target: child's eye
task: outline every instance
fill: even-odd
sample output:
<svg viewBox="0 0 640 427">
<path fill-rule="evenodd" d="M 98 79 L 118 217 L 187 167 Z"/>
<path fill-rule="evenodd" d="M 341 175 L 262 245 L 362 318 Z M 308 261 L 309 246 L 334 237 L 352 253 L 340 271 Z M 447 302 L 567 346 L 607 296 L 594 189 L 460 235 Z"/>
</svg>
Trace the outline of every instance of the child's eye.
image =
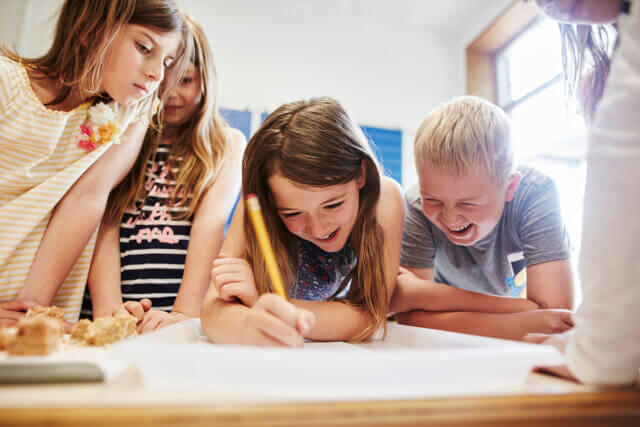
<svg viewBox="0 0 640 427">
<path fill-rule="evenodd" d="M 186 77 L 182 79 L 181 83 L 184 84 L 188 84 L 192 82 L 193 80 L 194 79 L 190 77 Z"/>
<path fill-rule="evenodd" d="M 137 48 L 141 53 L 146 54 L 150 52 L 151 50 L 150 48 L 143 44 L 139 42 L 136 42 L 136 46 Z"/>
<path fill-rule="evenodd" d="M 325 206 L 328 209 L 335 209 L 342 205 L 344 202 L 345 201 L 342 201 L 335 203 Z"/>
<path fill-rule="evenodd" d="M 424 202 L 429 203 L 438 203 L 438 200 L 434 199 L 427 198 L 423 198 Z"/>
<path fill-rule="evenodd" d="M 461 206 L 468 208 L 472 207 L 476 207 L 477 205 L 473 203 L 465 202 L 460 203 Z"/>
<path fill-rule="evenodd" d="M 290 213 L 283 213 L 282 216 L 284 216 L 286 218 L 292 218 L 300 214 L 298 213 L 300 212 L 292 212 Z"/>
</svg>

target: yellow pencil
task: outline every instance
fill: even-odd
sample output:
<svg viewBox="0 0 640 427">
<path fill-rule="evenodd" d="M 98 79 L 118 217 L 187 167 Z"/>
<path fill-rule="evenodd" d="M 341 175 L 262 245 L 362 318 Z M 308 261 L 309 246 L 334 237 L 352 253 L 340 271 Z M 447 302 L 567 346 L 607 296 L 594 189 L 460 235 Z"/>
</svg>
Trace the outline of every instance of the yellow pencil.
<svg viewBox="0 0 640 427">
<path fill-rule="evenodd" d="M 286 295 L 279 269 L 277 265 L 272 247 L 269 239 L 258 199 L 255 194 L 247 194 L 246 199 L 247 209 L 266 264 L 267 271 L 271 280 L 274 289 L 277 294 L 286 299 Z"/>
</svg>

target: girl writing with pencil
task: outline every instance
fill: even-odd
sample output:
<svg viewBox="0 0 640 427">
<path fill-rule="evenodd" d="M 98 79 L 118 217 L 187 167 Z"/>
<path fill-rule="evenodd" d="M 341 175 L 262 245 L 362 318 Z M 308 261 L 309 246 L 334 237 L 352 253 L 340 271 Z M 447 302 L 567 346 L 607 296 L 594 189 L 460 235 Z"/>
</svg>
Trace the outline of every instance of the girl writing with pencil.
<svg viewBox="0 0 640 427">
<path fill-rule="evenodd" d="M 270 293 L 274 288 L 253 228 L 241 204 L 237 210 L 219 256 L 213 264 L 211 285 L 204 303 L 201 318 L 204 331 L 215 342 L 263 345 L 301 346 L 304 339 L 327 341 L 340 340 L 363 340 L 369 338 L 385 323 L 389 298 L 393 292 L 399 261 L 403 216 L 403 203 L 400 187 L 389 178 L 381 176 L 378 165 L 362 132 L 337 101 L 328 97 L 285 104 L 272 113 L 249 142 L 244 155 L 242 186 L 243 194 L 255 194 L 260 203 L 268 235 L 289 300 Z"/>
</svg>

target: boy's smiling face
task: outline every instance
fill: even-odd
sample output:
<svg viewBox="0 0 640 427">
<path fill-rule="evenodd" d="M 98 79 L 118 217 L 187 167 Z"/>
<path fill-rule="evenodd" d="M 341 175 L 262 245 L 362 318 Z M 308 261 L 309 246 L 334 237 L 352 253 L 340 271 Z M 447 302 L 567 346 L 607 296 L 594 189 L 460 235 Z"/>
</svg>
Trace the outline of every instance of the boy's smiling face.
<svg viewBox="0 0 640 427">
<path fill-rule="evenodd" d="M 516 171 L 506 186 L 500 184 L 486 172 L 480 172 L 475 175 L 461 175 L 427 164 L 418 167 L 419 183 L 423 212 L 431 222 L 444 232 L 448 239 L 454 244 L 464 246 L 472 245 L 487 235 L 496 225 L 500 219 L 506 202 L 512 200 L 522 177 Z"/>
</svg>

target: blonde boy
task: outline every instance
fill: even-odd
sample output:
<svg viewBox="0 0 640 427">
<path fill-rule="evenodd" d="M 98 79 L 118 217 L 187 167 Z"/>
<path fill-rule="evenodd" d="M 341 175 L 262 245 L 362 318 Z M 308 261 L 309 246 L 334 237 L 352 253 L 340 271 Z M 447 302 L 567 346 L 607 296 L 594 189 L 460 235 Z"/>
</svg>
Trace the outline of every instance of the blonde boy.
<svg viewBox="0 0 640 427">
<path fill-rule="evenodd" d="M 561 215 L 557 191 L 553 181 L 532 168 L 521 166 L 515 169 L 508 116 L 496 106 L 477 97 L 464 95 L 440 106 L 428 114 L 418 131 L 415 142 L 415 157 L 420 183 L 407 191 L 400 272 L 396 289 L 391 302 L 391 311 L 398 313 L 399 323 L 518 340 L 529 332 L 559 332 L 570 328 L 573 287 L 568 236 Z"/>
</svg>

